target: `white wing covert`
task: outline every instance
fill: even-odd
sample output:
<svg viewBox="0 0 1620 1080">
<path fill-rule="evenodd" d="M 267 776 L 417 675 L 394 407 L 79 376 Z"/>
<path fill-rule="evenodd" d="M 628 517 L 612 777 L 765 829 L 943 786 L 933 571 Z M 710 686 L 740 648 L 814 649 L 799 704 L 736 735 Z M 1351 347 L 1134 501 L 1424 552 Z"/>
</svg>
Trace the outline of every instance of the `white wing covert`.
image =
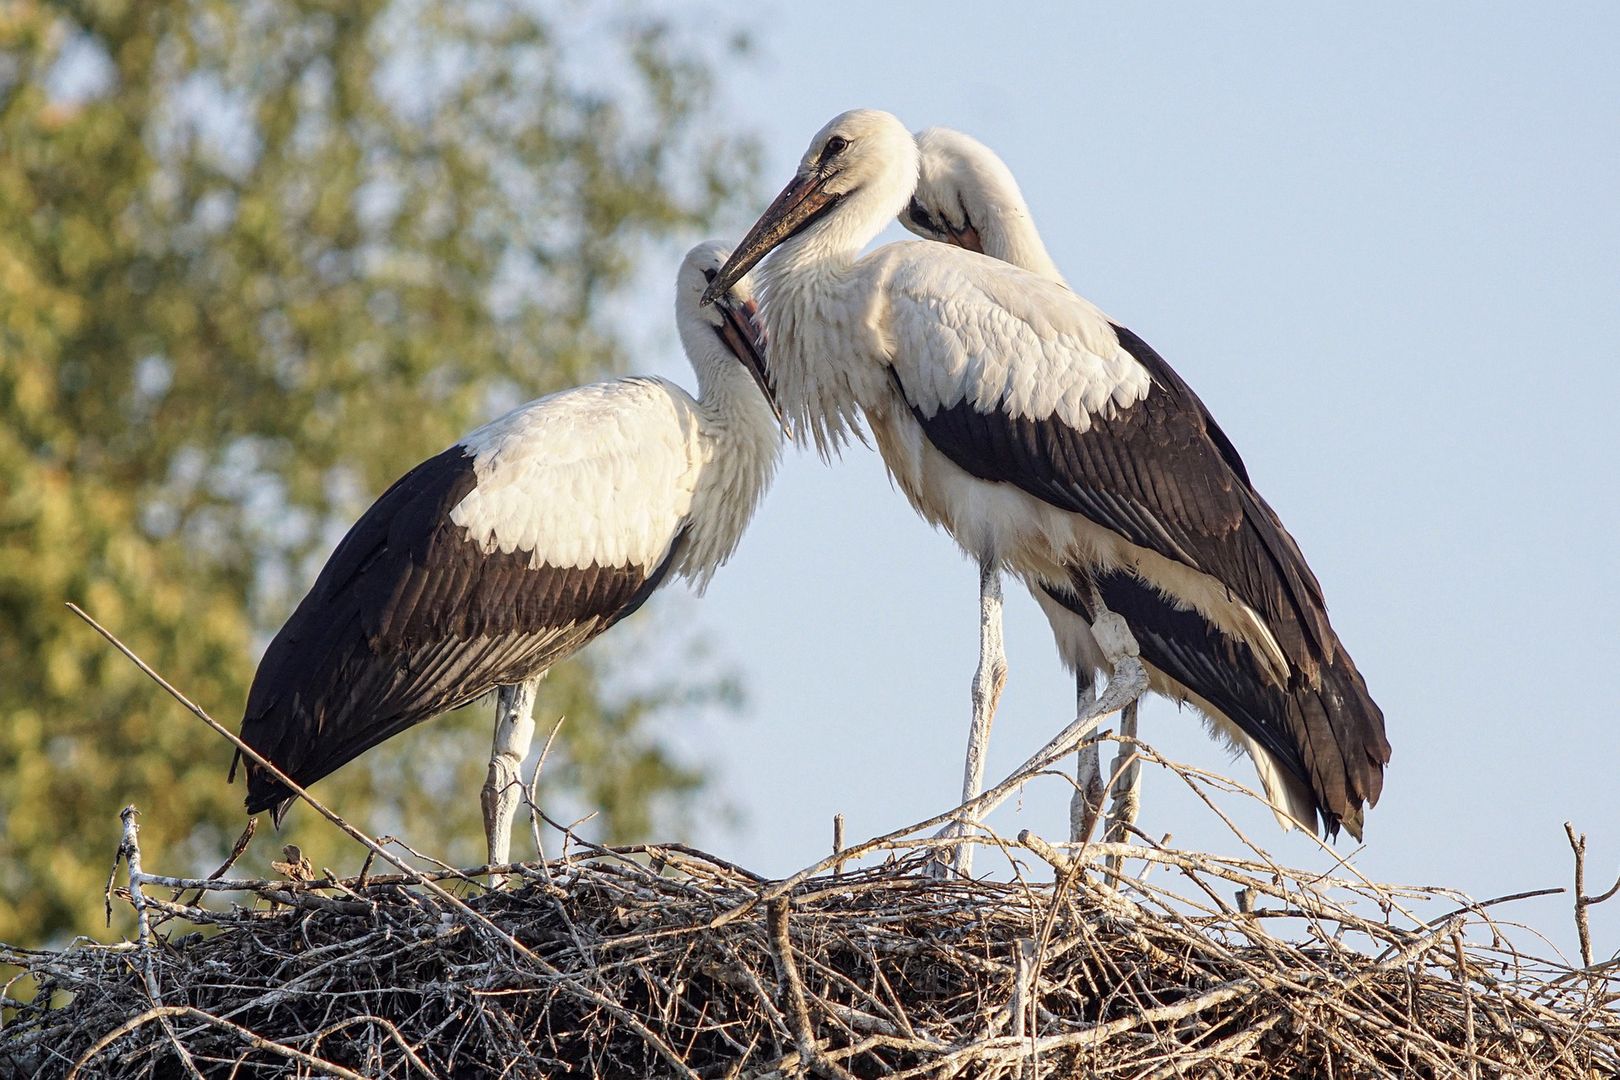
<svg viewBox="0 0 1620 1080">
<path fill-rule="evenodd" d="M 477 483 L 450 515 L 486 553 L 529 552 L 532 564 L 560 567 L 658 565 L 689 511 L 701 467 L 695 407 L 682 389 L 659 379 L 627 379 L 566 390 L 523 406 L 470 434 L 462 443 L 473 455 Z"/>
<path fill-rule="evenodd" d="M 880 253 L 890 280 L 887 331 L 893 346 L 890 361 L 912 405 L 928 415 L 966 400 L 981 412 L 999 411 L 1013 417 L 1040 420 L 1054 417 L 1081 433 L 1090 428 L 1092 416 L 1108 416 L 1145 398 L 1153 381 L 1147 370 L 1123 348 L 1105 314 L 1066 288 L 976 253 L 923 241 L 886 246 Z"/>
</svg>

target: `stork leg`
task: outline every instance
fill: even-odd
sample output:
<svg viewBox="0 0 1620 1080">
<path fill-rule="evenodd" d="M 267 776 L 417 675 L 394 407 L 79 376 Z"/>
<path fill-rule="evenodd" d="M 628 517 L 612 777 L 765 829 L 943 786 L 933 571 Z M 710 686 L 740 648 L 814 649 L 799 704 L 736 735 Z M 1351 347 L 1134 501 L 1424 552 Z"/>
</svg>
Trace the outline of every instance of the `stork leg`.
<svg viewBox="0 0 1620 1080">
<path fill-rule="evenodd" d="M 1111 786 L 1112 797 L 1106 839 L 1111 842 L 1124 842 L 1129 834 L 1126 826 L 1134 824 L 1139 807 L 1140 777 L 1139 762 L 1134 758 L 1135 746 L 1122 743 L 1114 763 L 1114 776 Z M 1095 583 L 1088 584 L 1094 613 L 1092 625 L 1093 636 L 1112 668 L 1117 671 L 1121 657 L 1139 655 L 1139 648 L 1124 619 L 1107 608 Z M 1134 739 L 1137 734 L 1138 694 L 1121 709 L 1121 735 Z M 1117 874 L 1122 859 L 1109 857 L 1108 868 Z"/>
<path fill-rule="evenodd" d="M 1069 812 L 1070 840 L 1074 843 L 1082 843 L 1091 837 L 1104 800 L 1104 786 L 1101 772 L 1099 747 L 1096 742 L 1087 740 L 1077 752 L 1076 771 L 1076 787 L 1071 799 Z M 1077 676 L 1077 716 L 1084 716 L 1094 708 L 1096 700 L 1096 687 L 1091 671 L 1082 671 Z"/>
<path fill-rule="evenodd" d="M 994 560 L 984 560 L 980 568 L 980 661 L 971 685 L 972 717 L 964 769 L 963 802 L 971 800 L 982 791 L 987 746 L 996 708 L 1005 685 L 1007 670 L 1002 631 L 1002 586 L 999 568 Z M 950 869 L 964 876 L 971 872 L 973 853 L 972 844 L 962 843 L 949 849 Z M 978 817 L 968 817 L 942 831 L 941 835 L 965 836 Z M 946 866 L 941 860 L 930 867 L 935 876 L 944 876 Z"/>
<path fill-rule="evenodd" d="M 497 695 L 497 712 L 489 770 L 481 795 L 481 799 L 490 865 L 501 865 L 510 861 L 511 828 L 523 794 L 521 775 L 522 765 L 530 750 L 535 730 L 533 712 L 540 679 L 536 678 L 525 683 L 501 687 Z M 491 874 L 491 883 L 499 887 L 505 875 Z"/>
<path fill-rule="evenodd" d="M 1135 825 L 1140 807 L 1141 769 L 1135 746 L 1127 742 L 1122 742 L 1114 759 L 1106 837 L 1108 842 L 1126 844 L 1130 839 L 1129 827 Z M 1139 701 L 1132 701 L 1121 712 L 1120 735 L 1133 741 L 1138 735 L 1138 713 Z M 1111 872 L 1118 874 L 1123 859 L 1116 855 L 1108 858 L 1108 867 Z"/>
<path fill-rule="evenodd" d="M 1093 586 L 1091 593 L 1096 615 L 1092 622 L 1093 635 L 1111 672 L 1107 684 L 1079 716 L 1007 777 L 984 794 L 975 798 L 972 805 L 957 808 L 964 820 L 980 820 L 1014 794 L 1035 770 L 1043 768 L 1079 749 L 1081 741 L 1090 736 L 1102 719 L 1122 710 L 1141 696 L 1148 686 L 1148 677 L 1139 657 L 1139 648 L 1125 621 L 1102 604 L 1101 597 Z M 1099 807 L 1103 798 L 1099 791 L 1098 800 Z"/>
</svg>

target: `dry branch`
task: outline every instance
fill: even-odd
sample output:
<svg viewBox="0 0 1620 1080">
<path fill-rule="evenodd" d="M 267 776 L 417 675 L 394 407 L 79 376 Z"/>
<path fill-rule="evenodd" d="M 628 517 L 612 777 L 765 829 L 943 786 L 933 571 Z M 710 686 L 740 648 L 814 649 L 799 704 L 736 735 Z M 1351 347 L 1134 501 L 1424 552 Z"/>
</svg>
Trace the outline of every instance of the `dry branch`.
<svg viewBox="0 0 1620 1080">
<path fill-rule="evenodd" d="M 1573 906 L 1579 944 L 1583 966 L 1590 968 L 1594 964 L 1587 908 L 1606 902 L 1620 892 L 1620 878 L 1608 889 L 1597 895 L 1588 895 L 1585 891 L 1585 863 L 1587 840 L 1585 833 L 1577 834 L 1572 824 L 1565 821 L 1564 827 L 1574 858 Z"/>
</svg>

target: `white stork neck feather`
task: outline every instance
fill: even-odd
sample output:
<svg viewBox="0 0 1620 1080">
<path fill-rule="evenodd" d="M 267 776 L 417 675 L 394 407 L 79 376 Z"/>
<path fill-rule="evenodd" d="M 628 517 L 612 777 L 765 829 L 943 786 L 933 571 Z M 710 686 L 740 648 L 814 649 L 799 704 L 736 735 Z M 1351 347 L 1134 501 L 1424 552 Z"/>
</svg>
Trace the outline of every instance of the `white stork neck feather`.
<svg viewBox="0 0 1620 1080">
<path fill-rule="evenodd" d="M 810 438 L 824 460 L 837 453 L 851 436 L 865 443 L 859 409 L 877 400 L 886 392 L 883 357 L 862 348 L 873 338 L 875 290 L 870 287 L 870 260 L 853 261 L 847 253 L 822 254 L 810 245 L 789 249 L 784 244 L 760 270 L 762 309 L 770 345 L 770 363 L 778 400 L 798 439 Z"/>
<path fill-rule="evenodd" d="M 701 461 L 692 498 L 686 550 L 677 570 L 701 595 L 717 569 L 729 559 L 770 484 L 779 460 L 782 441 L 781 427 L 757 384 L 709 327 L 685 341 L 687 353 L 698 376 L 699 394 L 694 402 L 700 435 L 693 452 Z"/>
<path fill-rule="evenodd" d="M 684 350 L 697 377 L 698 395 L 692 402 L 696 426 L 690 449 L 696 465 L 685 551 L 677 570 L 701 594 L 717 569 L 728 560 L 771 481 L 780 456 L 783 432 L 768 402 L 750 372 L 720 337 L 722 314 L 717 306 L 704 307 L 698 302 L 706 282 L 704 271 L 715 272 L 730 254 L 719 244 L 700 244 L 688 254 L 676 283 L 676 321 Z M 752 287 L 746 279 L 734 285 L 730 303 L 752 302 Z"/>
<path fill-rule="evenodd" d="M 849 139 L 848 162 L 830 189 L 838 194 L 838 203 L 798 234 L 782 242 L 758 269 L 762 306 L 771 345 L 771 367 L 781 405 L 801 435 L 808 434 L 824 458 L 841 448 L 851 434 L 864 442 L 858 408 L 881 399 L 886 392 L 883 356 L 861 355 L 852 343 L 873 341 L 879 324 L 873 306 L 877 293 L 873 258 L 858 256 L 908 202 L 916 186 L 918 161 L 915 141 L 897 117 L 876 110 L 855 110 L 835 118 L 816 137 L 800 165 L 801 177 L 816 167 L 817 151 L 833 133 Z"/>
<path fill-rule="evenodd" d="M 683 348 L 696 377 L 697 387 L 696 404 L 706 415 L 721 425 L 757 428 L 773 440 L 781 433 L 767 399 L 740 360 L 732 354 L 712 326 L 694 311 L 689 318 L 684 317 L 679 320 Z"/>
<path fill-rule="evenodd" d="M 1027 208 L 1020 200 L 1016 206 L 1008 203 L 987 203 L 982 215 L 985 224 L 979 228 L 983 251 L 988 256 L 1022 268 L 1039 276 L 1067 287 L 1068 283 L 1050 256 L 1035 226 Z"/>
<path fill-rule="evenodd" d="M 703 436 L 699 450 L 704 460 L 693 493 L 686 550 L 678 571 L 700 595 L 721 565 L 728 561 L 772 480 L 779 460 L 782 438 L 780 426 L 751 380 L 740 386 L 727 377 L 725 390 L 706 391 L 697 403 Z"/>
</svg>

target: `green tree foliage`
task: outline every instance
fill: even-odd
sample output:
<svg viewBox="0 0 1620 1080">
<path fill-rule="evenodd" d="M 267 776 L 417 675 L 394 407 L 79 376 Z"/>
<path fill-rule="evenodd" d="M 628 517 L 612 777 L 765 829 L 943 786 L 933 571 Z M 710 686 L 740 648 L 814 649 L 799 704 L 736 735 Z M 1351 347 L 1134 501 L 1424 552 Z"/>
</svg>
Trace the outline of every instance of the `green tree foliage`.
<svg viewBox="0 0 1620 1080">
<path fill-rule="evenodd" d="M 144 810 L 143 838 L 168 867 L 216 862 L 240 827 L 242 788 L 224 784 L 229 751 L 62 609 L 77 600 L 229 725 L 237 723 L 257 652 L 300 595 L 343 526 L 400 472 L 506 406 L 625 365 L 622 341 L 602 313 L 625 289 L 640 258 L 665 237 L 692 238 L 752 172 L 752 149 L 723 135 L 709 98 L 709 67 L 720 56 L 635 8 L 589 9 L 453 0 L 18 0 L 0 5 L 0 939 L 22 943 L 96 928 L 118 807 L 132 801 Z M 539 716 L 565 715 L 554 776 L 564 801 L 601 810 L 599 834 L 637 833 L 696 789 L 703 777 L 660 749 L 650 718 L 727 687 L 706 674 L 625 690 L 599 659 L 560 667 L 547 682 Z M 479 858 L 476 794 L 488 741 L 488 709 L 407 732 L 316 789 L 353 819 L 454 858 Z M 328 827 L 295 810 L 287 838 L 333 866 L 353 862 Z M 280 844 L 260 840 L 249 859 L 259 870 Z"/>
</svg>

